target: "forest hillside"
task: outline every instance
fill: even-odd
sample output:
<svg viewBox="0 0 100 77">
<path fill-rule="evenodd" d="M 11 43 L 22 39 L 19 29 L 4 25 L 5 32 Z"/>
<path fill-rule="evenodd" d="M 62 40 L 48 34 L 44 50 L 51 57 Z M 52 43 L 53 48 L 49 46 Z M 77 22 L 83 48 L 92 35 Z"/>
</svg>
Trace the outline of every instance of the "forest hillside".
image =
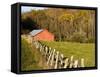
<svg viewBox="0 0 100 77">
<path fill-rule="evenodd" d="M 55 35 L 55 41 L 69 41 L 73 42 L 88 43 L 93 43 L 95 40 L 95 11 L 93 10 L 88 10 L 72 9 L 66 9 L 68 8 L 64 9 L 60 8 L 59 9 L 55 8 L 50 8 L 46 9 L 38 10 L 33 10 L 29 12 L 22 13 L 21 18 L 22 19 L 21 22 L 21 31 L 22 35 L 24 33 L 28 33 L 34 29 L 46 29 L 48 30 Z"/>
</svg>

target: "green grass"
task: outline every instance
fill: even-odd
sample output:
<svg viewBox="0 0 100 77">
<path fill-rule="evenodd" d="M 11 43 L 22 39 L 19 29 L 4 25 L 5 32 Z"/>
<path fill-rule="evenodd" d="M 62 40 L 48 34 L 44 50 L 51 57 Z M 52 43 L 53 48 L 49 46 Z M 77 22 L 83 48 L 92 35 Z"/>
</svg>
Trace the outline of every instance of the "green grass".
<svg viewBox="0 0 100 77">
<path fill-rule="evenodd" d="M 35 47 L 29 44 L 25 39 L 21 39 L 21 70 L 23 71 L 32 70 L 41 69 L 42 67 L 38 65 L 40 57 L 40 56 L 37 51 Z"/>
<path fill-rule="evenodd" d="M 91 67 L 95 66 L 95 44 L 91 43 L 79 43 L 65 42 L 46 42 L 42 41 L 42 43 L 47 45 L 51 47 L 56 49 L 56 51 L 60 51 L 59 52 L 64 54 L 64 56 L 69 57 L 73 55 L 74 57 L 74 59 L 79 59 L 80 60 L 82 58 L 86 59 L 85 60 L 85 67 Z"/>
</svg>

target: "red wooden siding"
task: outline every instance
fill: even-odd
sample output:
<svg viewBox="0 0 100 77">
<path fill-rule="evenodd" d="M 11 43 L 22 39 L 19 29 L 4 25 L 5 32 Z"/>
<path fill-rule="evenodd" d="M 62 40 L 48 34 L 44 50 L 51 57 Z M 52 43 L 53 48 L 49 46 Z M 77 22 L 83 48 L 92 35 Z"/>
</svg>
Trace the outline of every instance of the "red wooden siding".
<svg viewBox="0 0 100 77">
<path fill-rule="evenodd" d="M 33 37 L 34 40 L 38 40 L 47 41 L 54 41 L 54 35 L 51 33 L 47 31 L 49 30 L 43 30 L 43 31 L 34 36 Z"/>
</svg>

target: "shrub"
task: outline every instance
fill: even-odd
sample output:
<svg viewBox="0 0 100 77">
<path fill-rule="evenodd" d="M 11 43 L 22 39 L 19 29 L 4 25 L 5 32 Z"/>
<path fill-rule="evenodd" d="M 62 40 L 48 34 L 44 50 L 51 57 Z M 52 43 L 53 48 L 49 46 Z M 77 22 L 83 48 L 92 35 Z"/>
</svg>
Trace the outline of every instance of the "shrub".
<svg viewBox="0 0 100 77">
<path fill-rule="evenodd" d="M 83 43 L 86 42 L 86 37 L 84 32 L 77 32 L 73 33 L 73 34 L 70 39 L 71 39 L 71 41 Z"/>
<path fill-rule="evenodd" d="M 87 40 L 87 43 L 94 43 L 95 42 L 95 38 L 91 37 L 90 36 Z"/>
</svg>

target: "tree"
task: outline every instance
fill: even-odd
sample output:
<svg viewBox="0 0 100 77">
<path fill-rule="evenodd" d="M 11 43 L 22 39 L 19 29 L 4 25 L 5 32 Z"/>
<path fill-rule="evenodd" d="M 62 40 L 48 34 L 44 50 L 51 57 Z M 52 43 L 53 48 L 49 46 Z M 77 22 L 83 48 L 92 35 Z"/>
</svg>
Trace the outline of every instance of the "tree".
<svg viewBox="0 0 100 77">
<path fill-rule="evenodd" d="M 93 10 L 87 10 L 71 9 L 64 9 L 58 8 L 60 9 L 54 8 L 50 8 L 46 9 L 38 10 L 33 10 L 29 12 L 25 13 L 22 14 L 22 19 L 21 23 L 22 22 L 21 26 L 22 30 L 20 31 L 25 31 L 26 33 L 29 32 L 34 29 L 46 29 L 48 30 L 55 35 L 55 37 L 56 41 L 73 41 L 74 37 L 77 38 L 74 41 L 78 42 L 78 39 L 83 40 L 81 41 L 85 40 L 85 42 L 90 42 L 90 40 L 95 41 L 95 11 Z M 27 30 L 29 31 L 26 31 Z"/>
</svg>

